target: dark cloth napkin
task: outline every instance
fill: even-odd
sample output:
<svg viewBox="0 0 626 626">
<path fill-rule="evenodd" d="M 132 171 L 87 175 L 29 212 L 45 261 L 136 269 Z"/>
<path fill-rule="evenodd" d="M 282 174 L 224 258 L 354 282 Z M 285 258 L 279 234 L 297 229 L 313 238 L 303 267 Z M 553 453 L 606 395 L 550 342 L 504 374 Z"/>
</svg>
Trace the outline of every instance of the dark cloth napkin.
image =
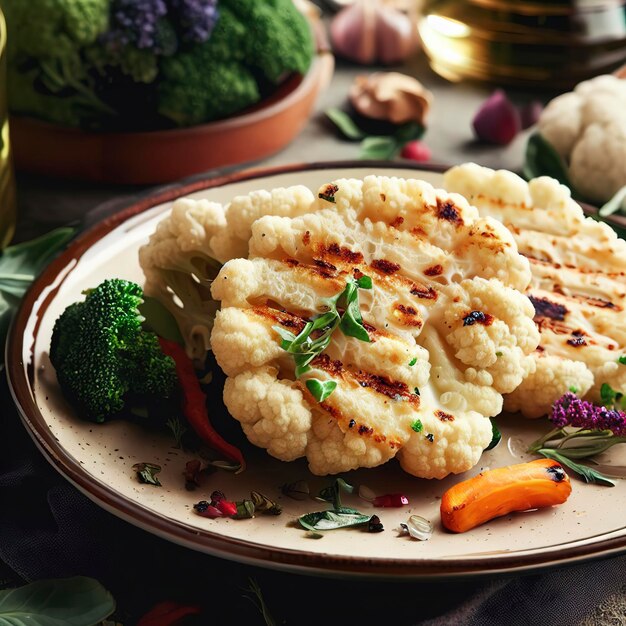
<svg viewBox="0 0 626 626">
<path fill-rule="evenodd" d="M 522 576 L 474 577 L 449 581 L 417 582 L 333 579 L 278 572 L 225 561 L 172 544 L 115 517 L 85 497 L 49 465 L 23 427 L 3 376 L 1 383 L 0 441 L 3 445 L 0 455 L 0 587 L 45 578 L 85 575 L 95 577 L 112 592 L 118 603 L 118 619 L 129 626 L 159 601 L 170 600 L 203 606 L 203 614 L 189 624 L 265 624 L 260 611 L 249 599 L 250 578 L 257 582 L 275 625 L 302 626 L 326 624 L 422 626 L 520 626 L 550 624 L 565 626 L 617 626 L 626 622 L 626 557 L 599 560 L 581 565 Z M 127 204 L 128 198 L 106 203 L 87 216 L 86 224 L 92 224 Z"/>
</svg>

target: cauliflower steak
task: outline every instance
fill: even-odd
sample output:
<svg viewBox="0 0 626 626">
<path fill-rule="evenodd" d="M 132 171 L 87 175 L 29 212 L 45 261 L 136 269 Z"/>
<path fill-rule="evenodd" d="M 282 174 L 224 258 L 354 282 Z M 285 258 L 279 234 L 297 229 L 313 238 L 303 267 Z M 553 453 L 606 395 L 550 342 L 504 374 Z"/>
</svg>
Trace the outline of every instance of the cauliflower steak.
<svg viewBox="0 0 626 626">
<path fill-rule="evenodd" d="M 527 294 L 535 309 L 535 321 L 541 334 L 541 342 L 534 354 L 536 368 L 517 389 L 505 397 L 505 409 L 520 412 L 529 417 L 538 417 L 549 413 L 553 402 L 572 389 L 593 402 L 600 402 L 602 384 L 607 383 L 617 390 L 626 390 L 626 367 L 618 360 L 626 351 L 626 242 L 618 238 L 610 227 L 585 216 L 580 206 L 572 200 L 568 189 L 551 178 L 543 177 L 526 182 L 512 172 L 496 171 L 473 164 L 466 164 L 448 170 L 445 177 L 445 188 L 462 194 L 479 209 L 482 215 L 495 217 L 510 229 L 521 253 L 529 259 L 532 273 L 532 281 Z"/>
<path fill-rule="evenodd" d="M 467 470 L 476 464 L 493 436 L 489 417 L 500 413 L 503 393 L 512 392 L 534 368 L 533 353 L 540 337 L 533 322 L 533 306 L 523 294 L 531 278 L 527 259 L 518 254 L 514 239 L 499 221 L 483 217 L 459 195 L 438 191 L 423 181 L 369 176 L 363 180 L 345 179 L 326 185 L 301 215 L 268 214 L 252 222 L 248 256 L 227 261 L 211 285 L 212 298 L 221 303 L 211 334 L 211 349 L 227 377 L 223 400 L 232 416 L 240 422 L 249 440 L 286 462 L 305 456 L 313 473 L 323 475 L 379 465 L 397 456 L 404 470 L 418 477 L 437 478 Z M 293 354 L 286 349 L 284 336 L 299 336 L 309 328 L 312 344 L 321 343 L 320 333 L 329 339 L 298 374 Z M 361 321 L 364 335 L 359 337 L 324 325 L 335 302 L 340 315 L 350 314 Z M 333 391 L 320 397 L 311 392 L 311 380 Z M 338 294 L 351 292 L 355 299 L 343 303 Z"/>
</svg>

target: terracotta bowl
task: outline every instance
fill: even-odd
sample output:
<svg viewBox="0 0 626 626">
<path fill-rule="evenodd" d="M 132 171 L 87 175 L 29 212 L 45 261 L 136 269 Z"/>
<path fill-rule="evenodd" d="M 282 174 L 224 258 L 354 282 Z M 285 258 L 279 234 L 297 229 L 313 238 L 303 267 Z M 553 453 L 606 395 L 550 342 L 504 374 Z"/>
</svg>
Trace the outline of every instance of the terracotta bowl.
<svg viewBox="0 0 626 626">
<path fill-rule="evenodd" d="M 96 133 L 61 127 L 30 118 L 14 116 L 9 120 L 16 167 L 18 170 L 58 177 L 108 183 L 145 185 L 170 182 L 214 168 L 243 163 L 263 158 L 278 151 L 294 139 L 308 120 L 320 91 L 327 86 L 333 71 L 334 63 L 331 53 L 321 52 L 315 59 L 306 76 L 295 76 L 285 82 L 271 98 L 235 117 L 190 128 L 150 132 Z"/>
</svg>

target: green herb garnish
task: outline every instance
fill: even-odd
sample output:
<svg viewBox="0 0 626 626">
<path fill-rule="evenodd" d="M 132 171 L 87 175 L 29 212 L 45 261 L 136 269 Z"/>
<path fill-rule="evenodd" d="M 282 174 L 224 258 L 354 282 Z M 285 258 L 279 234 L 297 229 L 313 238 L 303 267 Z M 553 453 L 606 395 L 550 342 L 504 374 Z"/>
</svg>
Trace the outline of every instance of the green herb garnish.
<svg viewBox="0 0 626 626">
<path fill-rule="evenodd" d="M 626 365 L 626 355 L 622 355 L 617 359 L 618 363 Z"/>
<path fill-rule="evenodd" d="M 495 353 L 496 357 L 501 357 L 503 356 L 503 352 L 499 351 L 498 351 Z"/>
<path fill-rule="evenodd" d="M 416 420 L 411 424 L 411 428 L 414 432 L 418 433 L 422 431 L 423 429 L 423 425 L 420 419 Z"/>
<path fill-rule="evenodd" d="M 490 450 L 496 447 L 500 442 L 502 437 L 500 432 L 495 422 L 491 418 L 492 432 L 492 439 L 490 443 L 485 450 Z"/>
<path fill-rule="evenodd" d="M 541 448 L 536 452 L 547 458 L 555 460 L 566 466 L 580 476 L 588 483 L 595 483 L 610 486 L 615 486 L 616 484 L 613 480 L 590 467 L 576 462 L 564 454 L 560 453 L 557 450 Z"/>
<path fill-rule="evenodd" d="M 578 388 L 574 386 L 570 386 L 569 389 L 570 392 L 576 394 L 579 392 Z"/>
<path fill-rule="evenodd" d="M 364 514 L 354 509 L 343 506 L 341 500 L 341 492 L 353 493 L 354 487 L 338 477 L 333 484 L 321 491 L 317 499 L 323 501 L 333 503 L 333 508 L 326 511 L 320 511 L 306 514 L 300 517 L 298 521 L 303 528 L 317 534 L 320 531 L 332 530 L 342 528 L 367 524 L 373 516 Z"/>
<path fill-rule="evenodd" d="M 359 306 L 358 289 L 372 289 L 372 279 L 368 276 L 362 276 L 357 279 L 351 278 L 347 281 L 345 289 L 335 296 L 323 301 L 329 310 L 306 323 L 304 327 L 297 336 L 291 332 L 279 326 L 273 327 L 280 336 L 282 349 L 292 354 L 295 362 L 295 374 L 298 379 L 311 370 L 310 362 L 323 353 L 330 343 L 333 334 L 338 327 L 347 336 L 356 338 L 365 342 L 369 342 L 370 338 L 364 326 Z M 322 381 L 313 378 L 306 381 L 307 388 L 318 402 L 322 402 L 331 395 L 338 384 L 334 381 Z M 338 309 L 344 309 L 341 315 Z"/>
<path fill-rule="evenodd" d="M 415 357 L 411 359 L 408 364 L 410 367 L 414 366 L 417 362 L 417 357 Z"/>
<path fill-rule="evenodd" d="M 420 391 L 418 387 L 414 387 L 414 394 L 418 396 L 420 396 Z"/>
<path fill-rule="evenodd" d="M 137 474 L 139 481 L 146 484 L 150 484 L 156 486 L 162 486 L 156 475 L 161 471 L 161 466 L 150 463 L 136 463 L 132 468 Z"/>
<path fill-rule="evenodd" d="M 316 400 L 321 403 L 329 397 L 337 387 L 336 381 L 322 381 L 313 378 L 306 381 L 306 386 Z"/>
<path fill-rule="evenodd" d="M 186 426 L 184 425 L 178 417 L 173 417 L 167 420 L 166 425 L 171 431 L 174 437 L 176 442 L 175 447 L 181 449 L 183 447 L 182 443 L 182 439 L 187 430 Z"/>
</svg>

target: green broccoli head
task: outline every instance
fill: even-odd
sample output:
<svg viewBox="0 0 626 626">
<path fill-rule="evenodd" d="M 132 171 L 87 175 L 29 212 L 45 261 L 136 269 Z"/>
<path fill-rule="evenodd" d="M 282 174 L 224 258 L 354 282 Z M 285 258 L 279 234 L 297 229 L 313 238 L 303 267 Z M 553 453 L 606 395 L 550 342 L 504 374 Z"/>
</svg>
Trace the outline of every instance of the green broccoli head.
<svg viewBox="0 0 626 626">
<path fill-rule="evenodd" d="M 17 54 L 38 59 L 46 59 L 51 57 L 64 58 L 76 54 L 80 47 L 94 43 L 100 34 L 107 30 L 109 18 L 109 0 L 32 0 L 2 0 L 2 8 L 6 18 L 8 31 L 16 34 L 8 38 L 9 53 L 10 57 Z"/>
<path fill-rule="evenodd" d="M 50 359 L 55 368 L 61 389 L 82 416 L 91 421 L 102 422 L 126 409 L 133 408 L 128 404 L 149 405 L 174 396 L 177 388 L 177 379 L 174 361 L 162 353 L 156 334 L 142 330 L 142 319 L 137 308 L 142 302 L 142 289 L 134 283 L 119 279 L 105 281 L 94 289 L 87 292 L 84 301 L 70 305 L 55 323 L 50 346 Z"/>
<path fill-rule="evenodd" d="M 311 29 L 306 19 L 295 6 L 292 0 L 267 0 L 260 2 L 253 0 L 222 0 L 222 4 L 230 9 L 240 21 L 246 25 L 245 49 L 245 59 L 247 64 L 262 72 L 269 81 L 277 83 L 286 75 L 293 72 L 305 74 L 309 68 L 314 54 L 314 42 Z"/>
<path fill-rule="evenodd" d="M 276 83 L 287 74 L 296 72 L 304 74 L 309 68 L 314 52 L 312 33 L 306 19 L 294 6 L 292 0 L 220 0 L 220 17 L 209 40 L 194 47 L 190 50 L 162 60 L 158 89 L 158 112 L 181 126 L 188 126 L 227 117 L 261 100 L 264 83 Z"/>
</svg>

